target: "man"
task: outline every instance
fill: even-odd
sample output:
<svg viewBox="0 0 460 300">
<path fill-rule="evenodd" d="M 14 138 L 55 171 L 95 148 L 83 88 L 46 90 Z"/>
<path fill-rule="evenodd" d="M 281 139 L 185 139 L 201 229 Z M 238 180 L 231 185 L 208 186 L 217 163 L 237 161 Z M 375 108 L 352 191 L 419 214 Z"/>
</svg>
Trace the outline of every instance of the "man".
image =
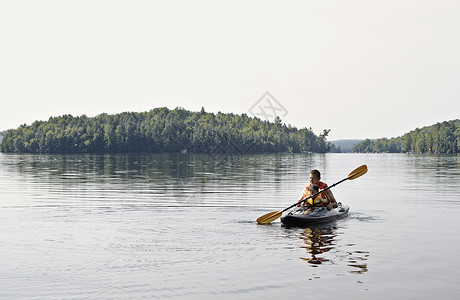
<svg viewBox="0 0 460 300">
<path fill-rule="evenodd" d="M 320 192 L 326 188 L 327 188 L 327 184 L 321 181 L 320 182 L 321 176 L 321 175 L 319 171 L 315 169 L 310 172 L 310 183 L 306 185 L 306 187 L 303 192 L 300 201 L 310 196 L 310 186 L 314 185 L 318 186 Z M 337 207 L 338 206 L 334 196 L 331 191 L 330 189 L 321 193 L 320 202 L 320 206 L 325 206 L 330 210 Z"/>
</svg>

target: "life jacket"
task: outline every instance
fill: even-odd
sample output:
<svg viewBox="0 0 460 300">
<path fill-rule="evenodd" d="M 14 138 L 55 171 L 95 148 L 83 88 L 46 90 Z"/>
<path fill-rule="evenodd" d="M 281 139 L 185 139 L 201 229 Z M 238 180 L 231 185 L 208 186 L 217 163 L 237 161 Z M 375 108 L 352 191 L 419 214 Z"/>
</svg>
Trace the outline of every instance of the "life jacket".
<svg viewBox="0 0 460 300">
<path fill-rule="evenodd" d="M 326 197 L 324 193 L 320 193 L 319 195 L 306 201 L 307 204 L 312 205 L 327 206 L 327 203 L 323 203 L 320 198 L 325 199 L 326 199 Z M 303 197 L 301 198 L 308 198 L 310 195 L 309 190 L 309 186 L 310 188 L 311 184 L 307 184 L 305 189 L 303 193 Z M 327 184 L 323 182 L 319 181 L 318 184 L 319 191 L 324 189 L 327 188 Z"/>
</svg>

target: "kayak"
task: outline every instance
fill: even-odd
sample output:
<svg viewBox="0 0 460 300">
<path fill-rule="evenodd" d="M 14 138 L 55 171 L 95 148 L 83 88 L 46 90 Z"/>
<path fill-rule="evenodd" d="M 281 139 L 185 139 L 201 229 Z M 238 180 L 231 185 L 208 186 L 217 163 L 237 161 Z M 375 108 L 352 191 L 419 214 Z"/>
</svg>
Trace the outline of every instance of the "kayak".
<svg viewBox="0 0 460 300">
<path fill-rule="evenodd" d="M 325 207 L 313 208 L 300 209 L 296 211 L 292 211 L 280 218 L 282 223 L 287 226 L 296 226 L 313 225 L 325 223 L 330 222 L 343 218 L 347 216 L 349 211 L 349 207 L 338 204 L 340 205 L 336 208 L 329 210 Z"/>
</svg>

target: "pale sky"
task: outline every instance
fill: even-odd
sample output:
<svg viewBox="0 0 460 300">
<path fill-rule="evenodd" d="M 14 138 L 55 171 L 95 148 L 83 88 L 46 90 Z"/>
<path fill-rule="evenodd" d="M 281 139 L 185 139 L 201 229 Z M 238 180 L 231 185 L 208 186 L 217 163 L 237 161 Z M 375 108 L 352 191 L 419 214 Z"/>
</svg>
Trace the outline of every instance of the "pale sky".
<svg viewBox="0 0 460 300">
<path fill-rule="evenodd" d="M 271 99 L 284 122 L 300 128 L 311 126 L 317 135 L 325 128 L 331 129 L 329 139 L 375 138 L 399 136 L 413 129 L 460 117 L 460 1 L 351 0 L 279 1 L 198 1 L 80 1 L 15 1 L 2 0 L 0 6 L 0 131 L 63 114 L 94 116 L 103 112 L 144 111 L 163 106 L 199 111 L 203 105 L 208 112 L 258 113 L 266 104 L 266 99 L 261 97 L 268 91 L 276 100 Z"/>
</svg>

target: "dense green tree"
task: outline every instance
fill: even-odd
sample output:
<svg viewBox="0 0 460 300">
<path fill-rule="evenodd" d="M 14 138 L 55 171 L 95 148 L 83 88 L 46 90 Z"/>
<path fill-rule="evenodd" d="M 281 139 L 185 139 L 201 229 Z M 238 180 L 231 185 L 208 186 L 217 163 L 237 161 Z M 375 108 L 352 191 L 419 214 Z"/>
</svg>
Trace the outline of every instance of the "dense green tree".
<svg viewBox="0 0 460 300">
<path fill-rule="evenodd" d="M 202 108 L 200 112 L 191 112 L 179 107 L 173 110 L 164 107 L 141 113 L 127 112 L 113 115 L 101 114 L 95 117 L 65 115 L 51 118 L 47 121 L 37 121 L 29 126 L 24 124 L 18 128 L 4 132 L 0 148 L 2 152 L 31 153 L 99 153 L 154 152 L 174 152 L 185 151 L 199 153 L 222 151 L 230 153 L 296 152 L 328 152 L 332 145 L 326 140 L 330 130 L 325 130 L 319 136 L 315 135 L 311 129 L 304 128 L 300 129 L 284 124 L 279 117 L 273 122 L 263 121 L 258 118 L 253 118 L 244 114 L 240 115 L 219 113 L 208 113 Z"/>
<path fill-rule="evenodd" d="M 385 138 L 374 140 L 372 141 L 368 139 L 354 146 L 353 151 L 356 152 L 374 152 L 407 153 L 411 152 L 416 153 L 428 153 L 441 154 L 460 153 L 460 120 L 453 120 L 435 124 L 422 128 L 417 128 L 414 130 L 399 137 L 389 139 Z"/>
</svg>

